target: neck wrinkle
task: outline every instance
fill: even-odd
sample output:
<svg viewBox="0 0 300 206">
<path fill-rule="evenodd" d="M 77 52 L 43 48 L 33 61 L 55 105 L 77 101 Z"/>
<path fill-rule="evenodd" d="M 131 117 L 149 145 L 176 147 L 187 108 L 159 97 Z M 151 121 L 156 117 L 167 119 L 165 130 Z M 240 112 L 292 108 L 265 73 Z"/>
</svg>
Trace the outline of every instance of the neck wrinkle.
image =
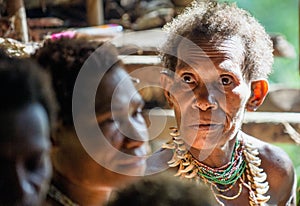
<svg viewBox="0 0 300 206">
<path fill-rule="evenodd" d="M 200 162 L 212 168 L 218 168 L 222 166 L 228 164 L 226 163 L 230 162 L 235 144 L 236 138 L 238 137 L 236 137 L 227 142 L 226 144 L 221 147 L 218 147 L 214 148 L 205 160 L 200 160 L 199 157 L 200 153 L 203 152 L 203 151 L 192 148 L 189 149 L 190 152 L 193 157 Z"/>
</svg>

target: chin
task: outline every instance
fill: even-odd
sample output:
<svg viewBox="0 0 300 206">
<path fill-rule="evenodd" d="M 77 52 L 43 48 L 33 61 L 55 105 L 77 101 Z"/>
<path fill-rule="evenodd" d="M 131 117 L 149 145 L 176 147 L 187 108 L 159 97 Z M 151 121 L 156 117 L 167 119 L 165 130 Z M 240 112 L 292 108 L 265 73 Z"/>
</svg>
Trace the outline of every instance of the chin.
<svg viewBox="0 0 300 206">
<path fill-rule="evenodd" d="M 122 165 L 118 166 L 118 168 L 116 172 L 121 175 L 129 177 L 137 177 L 144 176 L 146 165 L 144 160 L 143 163 L 138 163 L 130 165 Z"/>
<path fill-rule="evenodd" d="M 189 146 L 199 150 L 208 149 L 214 149 L 222 140 L 222 136 L 219 134 L 222 134 L 222 131 L 206 132 L 198 131 L 198 132 L 187 130 L 182 132 L 182 137 L 184 140 Z"/>
<path fill-rule="evenodd" d="M 146 165 L 146 164 L 139 165 L 133 164 L 134 165 L 131 164 L 127 165 L 116 165 L 110 169 L 106 169 L 106 172 L 102 172 L 102 178 L 101 176 L 102 181 L 110 184 L 113 186 L 114 186 L 122 184 L 132 181 L 139 178 L 140 177 L 144 176 Z"/>
</svg>

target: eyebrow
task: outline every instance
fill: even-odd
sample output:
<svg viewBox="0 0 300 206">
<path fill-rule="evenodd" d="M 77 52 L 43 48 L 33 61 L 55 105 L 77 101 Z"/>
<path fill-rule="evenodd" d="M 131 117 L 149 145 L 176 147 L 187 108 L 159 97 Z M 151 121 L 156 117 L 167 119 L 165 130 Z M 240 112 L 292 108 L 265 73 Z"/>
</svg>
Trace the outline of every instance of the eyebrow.
<svg viewBox="0 0 300 206">
<path fill-rule="evenodd" d="M 189 65 L 185 62 L 183 60 L 181 64 L 180 63 L 177 69 L 176 67 L 176 72 L 177 70 L 179 75 L 185 73 L 197 74 L 201 76 L 204 76 L 200 74 L 197 70 L 197 68 L 200 64 Z M 217 68 L 218 70 L 218 67 Z"/>
<path fill-rule="evenodd" d="M 108 111 L 97 115 L 96 113 L 96 117 L 97 123 L 100 123 L 109 118 L 111 118 L 112 114 L 112 112 L 110 111 Z"/>
<path fill-rule="evenodd" d="M 181 60 L 180 59 L 179 64 L 177 64 L 175 69 L 179 71 L 181 69 L 186 69 L 190 71 L 194 71 L 194 67 L 191 65 L 186 63 L 185 61 Z"/>
<path fill-rule="evenodd" d="M 50 152 L 51 148 L 50 140 L 49 140 L 49 144 L 40 143 L 40 141 L 37 141 L 29 142 L 30 148 L 30 150 L 28 150 L 28 146 L 24 147 L 20 147 L 21 150 L 17 152 L 21 152 L 26 151 L 26 155 L 42 155 L 47 153 Z M 17 154 L 19 153 L 15 153 L 14 147 L 12 144 L 5 142 L 1 142 L 2 146 L 6 145 L 6 148 L 1 150 L 0 152 L 0 156 L 4 157 L 9 153 L 5 153 L 9 150 L 10 154 Z M 35 136 L 38 138 L 45 138 L 39 136 Z M 19 141 L 17 140 L 15 143 L 16 143 Z M 47 138 L 48 140 L 48 137 L 45 137 L 46 139 Z"/>
<path fill-rule="evenodd" d="M 36 156 L 41 155 L 39 156 L 46 155 L 49 151 L 50 153 L 51 147 L 43 147 L 41 148 L 35 148 L 31 149 L 30 153 L 32 156 Z"/>
<path fill-rule="evenodd" d="M 184 61 L 180 59 L 179 58 L 176 65 L 176 69 L 177 67 L 181 68 L 188 67 L 190 66 Z"/>
<path fill-rule="evenodd" d="M 227 63 L 229 62 L 224 61 L 220 63 L 217 66 L 221 69 L 234 74 L 237 76 L 239 76 L 238 72 L 240 71 L 242 74 L 242 70 L 238 64 L 234 65 L 236 64 L 231 64 L 234 62 Z"/>
<path fill-rule="evenodd" d="M 106 119 L 111 117 L 113 112 L 118 112 L 118 111 L 122 113 L 123 114 L 127 114 L 129 110 L 128 111 L 127 109 L 125 113 L 125 111 L 123 108 L 119 107 L 115 107 L 114 110 L 111 110 L 111 106 L 109 110 L 102 113 L 96 114 L 96 116 L 97 122 L 101 122 L 105 120 Z M 132 98 L 130 102 L 129 101 L 129 106 L 132 105 L 133 105 L 135 109 L 141 106 L 142 108 L 145 104 L 142 98 Z M 129 107 L 127 108 L 129 109 Z M 100 116 L 101 114 L 101 118 Z"/>
</svg>

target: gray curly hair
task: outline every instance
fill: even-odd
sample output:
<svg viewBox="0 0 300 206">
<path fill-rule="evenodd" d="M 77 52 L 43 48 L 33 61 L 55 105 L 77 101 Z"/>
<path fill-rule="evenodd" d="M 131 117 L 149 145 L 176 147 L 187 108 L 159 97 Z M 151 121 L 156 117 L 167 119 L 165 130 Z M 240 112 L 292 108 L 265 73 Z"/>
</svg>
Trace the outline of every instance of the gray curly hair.
<svg viewBox="0 0 300 206">
<path fill-rule="evenodd" d="M 177 61 L 177 48 L 183 37 L 192 41 L 196 38 L 209 38 L 213 40 L 224 40 L 234 36 L 241 37 L 244 48 L 244 59 L 242 71 L 244 78 L 250 81 L 256 79 L 267 78 L 270 73 L 271 73 L 273 61 L 273 46 L 269 36 L 259 22 L 246 11 L 237 7 L 236 4 L 230 3 L 223 3 L 210 0 L 199 0 L 193 2 L 190 7 L 186 8 L 184 12 L 178 16 L 171 22 L 165 25 L 164 29 L 168 34 L 166 41 L 160 49 L 162 60 L 165 67 L 175 72 Z"/>
</svg>

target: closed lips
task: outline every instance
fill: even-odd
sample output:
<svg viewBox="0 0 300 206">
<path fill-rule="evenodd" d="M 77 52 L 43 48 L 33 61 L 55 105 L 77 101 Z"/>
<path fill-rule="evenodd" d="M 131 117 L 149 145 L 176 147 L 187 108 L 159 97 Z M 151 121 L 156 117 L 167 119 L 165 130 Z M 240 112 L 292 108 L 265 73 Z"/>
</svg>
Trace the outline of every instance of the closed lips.
<svg viewBox="0 0 300 206">
<path fill-rule="evenodd" d="M 204 131 L 209 130 L 213 130 L 218 129 L 224 126 L 221 124 L 196 124 L 188 126 L 193 129 L 200 130 L 206 130 Z"/>
</svg>

